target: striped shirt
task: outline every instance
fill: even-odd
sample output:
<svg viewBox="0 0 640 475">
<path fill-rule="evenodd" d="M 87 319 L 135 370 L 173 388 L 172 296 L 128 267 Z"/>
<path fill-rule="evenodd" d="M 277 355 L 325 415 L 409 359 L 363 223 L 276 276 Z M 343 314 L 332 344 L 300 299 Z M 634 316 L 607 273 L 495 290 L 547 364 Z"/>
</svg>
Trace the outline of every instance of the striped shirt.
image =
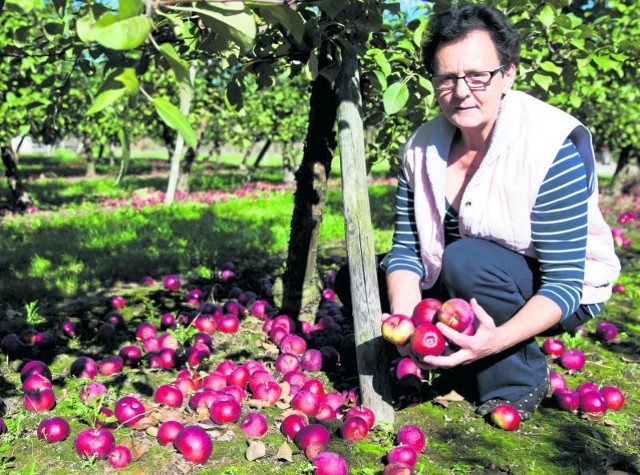
<svg viewBox="0 0 640 475">
<path fill-rule="evenodd" d="M 568 138 L 558 153 L 541 186 L 531 214 L 532 243 L 537 255 L 541 273 L 541 285 L 537 292 L 555 302 L 562 310 L 563 319 L 575 312 L 579 307 L 584 277 L 587 231 L 588 190 L 584 164 L 574 144 Z M 414 272 L 422 278 L 424 274 L 414 215 L 414 197 L 402 170 L 398 177 L 395 207 L 395 229 L 392 241 L 392 248 L 385 261 L 387 274 L 400 269 Z M 445 246 L 460 238 L 457 211 L 447 203 L 444 221 Z M 597 315 L 604 304 L 592 304 L 581 309 L 592 315 Z"/>
</svg>

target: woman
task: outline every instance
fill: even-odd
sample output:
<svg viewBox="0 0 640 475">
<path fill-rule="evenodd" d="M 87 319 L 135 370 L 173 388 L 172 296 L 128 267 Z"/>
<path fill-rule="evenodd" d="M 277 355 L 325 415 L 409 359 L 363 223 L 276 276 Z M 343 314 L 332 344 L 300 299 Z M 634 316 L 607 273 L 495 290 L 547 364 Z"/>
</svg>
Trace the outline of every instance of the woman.
<svg viewBox="0 0 640 475">
<path fill-rule="evenodd" d="M 526 94 L 513 90 L 520 45 L 519 37 L 502 13 L 486 5 L 475 4 L 457 7 L 435 15 L 429 23 L 428 38 L 423 47 L 423 63 L 429 73 L 442 114 L 419 127 L 406 145 L 396 198 L 396 225 L 392 249 L 383 261 L 391 313 L 412 314 L 414 306 L 428 294 L 444 298 L 459 297 L 471 301 L 476 317 L 476 331 L 473 336 L 463 335 L 439 323 L 441 332 L 460 349 L 449 356 L 425 356 L 419 363 L 432 368 L 457 368 L 472 387 L 480 415 L 488 414 L 496 405 L 507 402 L 517 407 L 523 420 L 530 418 L 549 388 L 546 359 L 533 337 L 544 332 L 571 331 L 600 312 L 620 268 L 609 229 L 599 211 L 594 156 L 589 131 L 575 118 Z"/>
</svg>

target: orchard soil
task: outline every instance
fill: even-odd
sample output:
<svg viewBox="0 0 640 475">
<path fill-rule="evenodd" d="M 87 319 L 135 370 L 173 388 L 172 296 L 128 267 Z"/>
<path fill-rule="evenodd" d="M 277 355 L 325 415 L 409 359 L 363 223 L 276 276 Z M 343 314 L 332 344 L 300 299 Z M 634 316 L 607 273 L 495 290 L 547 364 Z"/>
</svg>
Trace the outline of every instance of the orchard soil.
<svg viewBox="0 0 640 475">
<path fill-rule="evenodd" d="M 416 467 L 416 474 L 640 474 L 640 376 L 638 368 L 640 361 L 640 229 L 640 204 L 636 196 L 614 198 L 603 196 L 601 204 L 611 225 L 623 229 L 629 244 L 617 247 L 623 266 L 619 289 L 597 321 L 587 324 L 583 333 L 562 336 L 564 346 L 582 349 L 588 358 L 584 369 L 573 373 L 565 370 L 549 356 L 550 369 L 564 374 L 570 388 L 590 379 L 600 386 L 617 385 L 626 396 L 625 408 L 596 419 L 558 410 L 549 394 L 531 420 L 522 423 L 516 432 L 502 431 L 474 413 L 474 406 L 454 393 L 439 391 L 441 376 L 434 372 L 428 381 L 394 382 L 395 427 L 378 426 L 363 440 L 353 445 L 338 436 L 339 422 L 327 423 L 333 435 L 327 449 L 345 456 L 351 474 L 373 475 L 382 473 L 384 456 L 393 445 L 395 431 L 405 423 L 417 424 L 426 432 L 427 446 Z M 174 293 L 163 288 L 161 274 L 154 275 L 155 283 L 149 286 L 120 280 L 111 285 L 56 302 L 39 301 L 46 321 L 34 326 L 55 335 L 55 347 L 29 357 L 46 361 L 52 370 L 58 405 L 48 413 L 27 413 L 23 408 L 19 369 L 23 361 L 2 355 L 0 366 L 0 394 L 4 400 L 3 416 L 10 430 L 0 437 L 0 474 L 61 474 L 114 473 L 105 461 L 82 461 L 73 448 L 73 436 L 88 426 L 71 403 L 77 382 L 68 376 L 70 363 L 82 354 L 100 359 L 135 341 L 133 330 L 144 319 L 156 324 L 163 312 L 191 312 L 195 307 L 185 302 L 186 288 L 200 288 L 209 300 L 224 303 L 237 289 L 250 290 L 274 304 L 272 296 L 257 284 L 262 276 L 275 281 L 279 267 L 256 262 L 253 255 L 235 254 L 236 276 L 225 282 L 218 273 L 204 276 L 192 269 L 174 269 L 182 278 L 182 288 Z M 244 404 L 243 413 L 257 409 L 267 416 L 270 428 L 263 440 L 266 455 L 251 461 L 246 458 L 248 442 L 237 423 L 220 426 L 202 421 L 215 441 L 212 456 L 202 465 L 189 464 L 172 448 L 159 446 L 153 434 L 154 424 L 135 430 L 121 427 L 113 431 L 117 441 L 133 448 L 135 462 L 118 473 L 136 474 L 287 475 L 314 473 L 309 463 L 293 443 L 287 444 L 278 427 L 285 405 L 260 409 Z M 207 372 L 226 358 L 238 363 L 256 359 L 272 370 L 279 350 L 262 330 L 262 321 L 248 312 L 241 319 L 240 330 L 234 334 L 214 333 L 212 355 L 199 370 Z M 176 370 L 153 371 L 140 364 L 112 377 L 99 376 L 97 380 L 108 386 L 114 395 L 136 394 L 158 415 L 168 410 L 153 405 L 153 392 L 158 385 L 175 379 Z M 348 391 L 357 387 L 358 381 L 350 317 L 345 310 L 341 333 L 337 335 L 322 335 L 321 343 L 335 346 L 342 356 L 337 367 L 315 373 L 329 389 Z M 110 310 L 108 296 L 123 295 L 127 304 L 120 311 L 128 325 L 110 345 L 97 344 L 95 330 Z M 43 418 L 53 415 L 67 416 L 73 433 L 64 443 L 47 444 L 36 437 L 36 427 Z M 344 262 L 340 241 L 321 243 L 323 276 Z M 0 301 L 4 315 L 0 334 L 26 329 L 25 313 Z M 620 332 L 616 339 L 607 343 L 597 340 L 594 325 L 603 320 L 614 323 Z M 68 339 L 57 333 L 57 324 L 68 317 L 77 324 L 78 339 Z M 633 212 L 638 221 L 617 222 L 625 212 Z M 36 294 L 28 301 L 41 299 Z"/>
</svg>

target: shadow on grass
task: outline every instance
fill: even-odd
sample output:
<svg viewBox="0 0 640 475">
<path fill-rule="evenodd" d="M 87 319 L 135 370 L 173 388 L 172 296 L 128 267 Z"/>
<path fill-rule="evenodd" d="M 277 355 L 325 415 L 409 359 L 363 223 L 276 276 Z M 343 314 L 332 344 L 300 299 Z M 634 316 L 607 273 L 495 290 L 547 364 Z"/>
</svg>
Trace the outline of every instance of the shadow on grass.
<svg viewBox="0 0 640 475">
<path fill-rule="evenodd" d="M 117 214 L 106 211 L 96 219 L 101 222 L 86 221 L 81 225 L 70 223 L 59 225 L 42 223 L 31 231 L 12 230 L 13 236 L 4 240 L 4 249 L 0 256 L 0 266 L 4 271 L 0 283 L 1 302 L 16 309 L 35 299 L 39 302 L 41 310 L 46 311 L 47 304 L 68 301 L 70 294 L 81 300 L 83 295 L 105 300 L 112 286 L 132 284 L 138 285 L 145 275 L 160 280 L 164 275 L 201 268 L 214 270 L 226 261 L 235 261 L 240 276 L 244 270 L 256 273 L 273 264 L 273 229 L 280 224 L 270 219 L 248 221 L 218 214 L 210 208 L 200 208 L 185 211 L 170 209 L 155 210 L 145 215 L 131 210 Z"/>
</svg>

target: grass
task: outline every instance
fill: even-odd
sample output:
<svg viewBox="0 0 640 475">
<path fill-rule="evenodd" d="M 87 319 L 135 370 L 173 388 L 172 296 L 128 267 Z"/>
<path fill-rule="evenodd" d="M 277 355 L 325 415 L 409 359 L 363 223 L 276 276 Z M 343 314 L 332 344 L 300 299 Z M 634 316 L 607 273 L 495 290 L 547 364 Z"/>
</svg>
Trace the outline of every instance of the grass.
<svg viewBox="0 0 640 475">
<path fill-rule="evenodd" d="M 158 205 L 136 208 L 130 199 L 131 192 L 149 187 L 164 189 L 164 177 L 147 169 L 143 158 L 133 168 L 140 173 L 127 178 L 121 188 L 113 187 L 113 175 L 84 180 L 82 165 L 68 158 L 60 163 L 42 156 L 20 162 L 31 178 L 27 186 L 41 212 L 3 219 L 0 251 L 0 336 L 11 331 L 21 332 L 28 324 L 49 332 L 66 318 L 76 322 L 79 337 L 71 340 L 56 335 L 55 350 L 36 355 L 50 364 L 58 403 L 52 413 L 68 416 L 74 434 L 86 426 L 76 415 L 75 381 L 67 376 L 70 363 L 81 354 L 100 359 L 135 341 L 131 330 L 120 334 L 115 342 L 97 342 L 95 332 L 109 310 L 108 297 L 119 294 L 128 302 L 122 313 L 131 328 L 145 319 L 157 323 L 162 312 L 192 312 L 182 293 L 164 291 L 158 281 L 168 273 L 179 273 L 185 288 L 199 287 L 214 292 L 220 304 L 235 285 L 260 293 L 259 278 L 275 279 L 283 270 L 292 205 L 291 189 L 272 188 L 242 197 L 233 191 L 246 185 L 246 175 L 233 172 L 231 164 L 207 175 L 207 164 L 200 164 L 192 192 L 216 192 L 213 203 L 183 199 L 169 207 Z M 606 344 L 595 338 L 595 321 L 587 324 L 587 335 L 563 336 L 565 346 L 581 348 L 588 355 L 585 369 L 571 374 L 550 359 L 550 368 L 563 373 L 572 388 L 589 379 L 601 385 L 618 385 L 628 398 L 623 412 L 609 412 L 599 421 L 559 411 L 548 397 L 539 411 L 516 432 L 500 431 L 475 415 L 469 403 L 452 398 L 397 407 L 395 429 L 404 423 L 418 424 L 427 433 L 428 445 L 415 468 L 417 474 L 598 474 L 614 471 L 640 473 L 640 442 L 638 350 L 640 299 L 640 232 L 634 222 L 622 226 L 632 246 L 617 249 L 625 268 L 619 280 L 625 291 L 615 294 L 598 320 L 612 321 L 621 331 L 619 339 Z M 267 456 L 251 462 L 245 459 L 246 440 L 236 425 L 214 428 L 214 454 L 204 466 L 186 465 L 174 451 L 157 445 L 150 431 L 119 428 L 114 433 L 118 441 L 140 448 L 141 458 L 121 473 L 151 474 L 182 473 L 243 475 L 264 474 L 298 475 L 311 472 L 310 465 L 294 445 L 290 462 L 275 455 L 285 441 L 277 429 L 281 409 L 264 409 L 271 426 L 264 440 Z M 82 461 L 74 452 L 72 438 L 58 444 L 46 444 L 34 437 L 37 423 L 50 414 L 31 414 L 22 409 L 19 373 L 21 361 L 4 358 L 0 365 L 0 392 L 6 403 L 4 418 L 9 431 L 0 437 L 0 474 L 66 474 L 111 473 L 104 461 Z M 239 362 L 257 359 L 272 369 L 278 349 L 267 341 L 258 318 L 246 317 L 235 335 L 216 334 L 210 369 L 225 358 Z M 334 436 L 328 448 L 346 457 L 353 475 L 381 474 L 382 458 L 393 444 L 394 428 L 380 427 L 358 444 L 348 444 Z M 344 226 L 340 190 L 336 186 L 330 191 L 321 229 L 321 262 L 323 272 L 336 267 L 332 254 L 343 255 Z M 128 393 L 151 399 L 155 386 L 176 376 L 172 371 L 151 371 L 140 365 L 112 378 L 101 376 L 97 379 L 110 387 L 114 398 Z M 377 251 L 388 249 L 392 225 L 393 186 L 377 180 L 369 190 Z M 335 370 L 318 374 L 331 389 L 346 390 L 357 382 L 353 347 L 349 346 L 351 329 L 348 322 L 341 333 L 327 336 L 343 351 L 343 363 Z M 638 211 L 634 196 L 606 200 L 602 203 L 608 220 L 613 225 L 622 211 Z M 226 261 L 235 262 L 237 279 L 233 284 L 220 281 L 217 272 Z M 277 166 L 253 178 L 275 186 Z M 147 274 L 157 280 L 153 286 L 139 285 Z M 54 170 L 49 178 L 39 178 L 40 170 Z M 128 200 L 118 205 L 108 205 L 106 200 Z"/>
</svg>

